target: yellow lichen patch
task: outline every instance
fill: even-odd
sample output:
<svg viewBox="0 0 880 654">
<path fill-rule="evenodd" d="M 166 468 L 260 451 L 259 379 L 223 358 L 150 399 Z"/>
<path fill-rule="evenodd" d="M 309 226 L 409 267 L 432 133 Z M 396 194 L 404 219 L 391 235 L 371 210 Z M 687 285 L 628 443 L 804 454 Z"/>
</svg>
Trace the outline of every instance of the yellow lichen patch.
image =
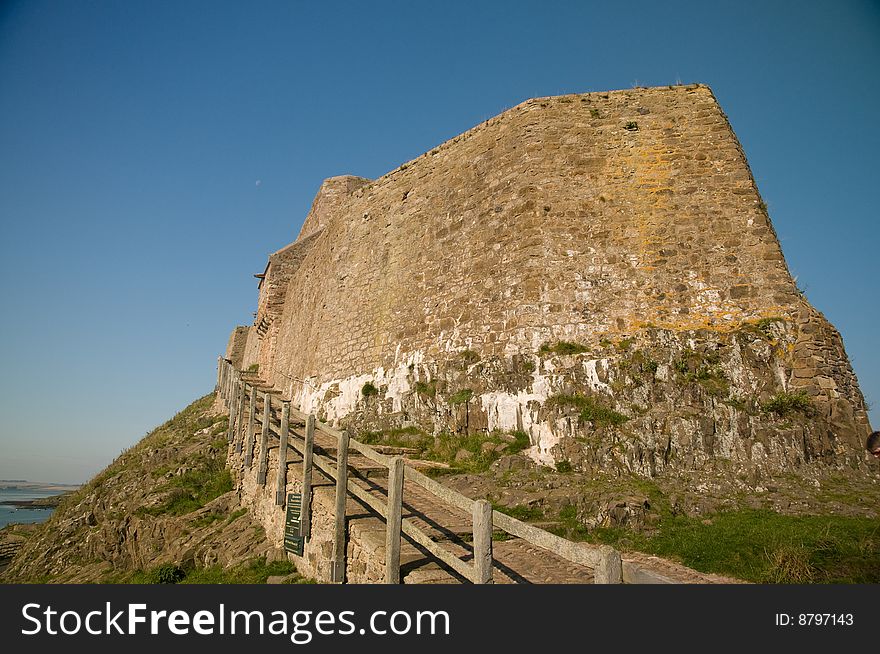
<svg viewBox="0 0 880 654">
<path fill-rule="evenodd" d="M 741 330 L 743 326 L 759 324 L 761 320 L 776 319 L 783 321 L 789 320 L 784 307 L 774 306 L 746 317 L 718 322 L 717 316 L 691 316 L 677 320 L 660 321 L 656 320 L 635 321 L 634 326 L 639 329 L 647 329 L 656 328 L 679 332 L 686 331 L 706 330 L 721 333 L 733 332 Z"/>
</svg>

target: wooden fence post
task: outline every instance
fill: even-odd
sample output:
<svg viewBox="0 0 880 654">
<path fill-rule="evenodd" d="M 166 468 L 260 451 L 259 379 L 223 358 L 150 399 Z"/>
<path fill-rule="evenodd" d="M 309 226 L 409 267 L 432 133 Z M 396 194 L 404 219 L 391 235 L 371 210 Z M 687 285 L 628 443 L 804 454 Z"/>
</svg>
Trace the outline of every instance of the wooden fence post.
<svg viewBox="0 0 880 654">
<path fill-rule="evenodd" d="M 305 429 L 303 459 L 302 497 L 301 520 L 300 524 L 301 528 L 301 535 L 307 542 L 310 537 L 311 499 L 312 490 L 311 485 L 313 462 L 313 450 L 315 427 L 315 416 L 311 414 L 307 416 Z"/>
<path fill-rule="evenodd" d="M 348 465 L 348 451 L 350 436 L 349 430 L 347 429 L 340 433 L 337 450 L 335 520 L 334 547 L 334 556 L 332 562 L 331 581 L 335 583 L 343 583 L 345 578 L 346 562 L 346 512 Z"/>
<path fill-rule="evenodd" d="M 474 502 L 472 513 L 473 521 L 474 578 L 473 582 L 479 584 L 492 584 L 492 535 L 493 529 L 492 506 L 487 500 L 478 500 Z"/>
<path fill-rule="evenodd" d="M 268 440 L 271 412 L 271 395 L 268 393 L 264 393 L 264 408 L 262 422 L 260 449 L 260 456 L 258 466 L 258 485 L 265 486 L 268 469 Z"/>
<path fill-rule="evenodd" d="M 256 402 L 256 388 L 251 385 L 250 396 L 250 405 L 247 431 L 245 435 L 246 440 L 245 461 L 245 467 L 251 468 L 253 460 L 254 438 Z"/>
<path fill-rule="evenodd" d="M 247 384 L 241 377 L 239 373 L 239 391 L 237 399 L 238 407 L 236 411 L 236 423 L 235 432 L 233 436 L 235 443 L 235 454 L 241 454 L 241 433 L 243 429 L 244 411 L 246 398 Z"/>
<path fill-rule="evenodd" d="M 243 449 L 242 444 L 245 428 L 245 410 L 246 396 L 248 392 L 248 385 L 246 382 L 242 382 L 242 391 L 241 391 L 239 408 L 238 413 L 238 422 L 236 431 L 235 448 L 235 454 L 240 455 Z M 251 392 L 254 390 L 251 387 Z"/>
<path fill-rule="evenodd" d="M 594 584 L 623 584 L 623 576 L 622 561 L 620 553 L 612 547 L 607 545 L 603 545 L 599 547 L 599 559 L 594 570 Z"/>
<path fill-rule="evenodd" d="M 236 417 L 236 413 L 238 406 L 237 396 L 238 394 L 238 381 L 233 374 L 232 379 L 232 397 L 229 409 L 229 419 L 227 435 L 227 440 L 230 444 L 233 442 L 234 428 Z"/>
<path fill-rule="evenodd" d="M 284 506 L 286 501 L 287 469 L 287 448 L 289 428 L 290 400 L 282 400 L 282 411 L 281 424 L 279 436 L 280 443 L 279 450 L 279 463 L 276 484 L 276 495 L 275 504 L 278 506 Z"/>
<path fill-rule="evenodd" d="M 400 553 L 401 539 L 402 505 L 404 474 L 404 460 L 400 457 L 396 457 L 390 461 L 388 479 L 388 493 L 386 521 L 386 545 L 385 584 L 400 584 Z"/>
</svg>

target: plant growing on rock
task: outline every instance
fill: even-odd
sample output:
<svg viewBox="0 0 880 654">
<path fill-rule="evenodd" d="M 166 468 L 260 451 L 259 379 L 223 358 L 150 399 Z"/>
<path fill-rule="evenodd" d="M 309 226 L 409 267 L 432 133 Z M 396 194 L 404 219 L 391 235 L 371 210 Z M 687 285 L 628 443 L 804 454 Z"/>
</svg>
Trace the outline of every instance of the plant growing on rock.
<svg viewBox="0 0 880 654">
<path fill-rule="evenodd" d="M 540 346 L 538 353 L 541 355 L 574 355 L 584 353 L 588 351 L 587 347 L 578 343 L 566 341 L 559 341 L 555 343 L 545 343 Z"/>
<path fill-rule="evenodd" d="M 552 408 L 573 408 L 579 410 L 580 420 L 591 422 L 595 425 L 600 426 L 609 425 L 613 427 L 625 423 L 629 418 L 604 404 L 598 398 L 580 395 L 557 394 L 549 397 L 545 403 L 545 407 Z"/>
<path fill-rule="evenodd" d="M 772 413 L 782 417 L 794 413 L 801 413 L 809 416 L 812 410 L 812 405 L 809 398 L 805 392 L 780 392 L 775 395 L 766 402 L 761 404 L 762 411 L 766 414 Z"/>
<path fill-rule="evenodd" d="M 688 383 L 699 383 L 708 394 L 718 397 L 725 397 L 729 394 L 730 386 L 725 373 L 720 364 L 720 355 L 716 352 L 697 352 L 693 350 L 685 350 L 680 358 L 674 362 L 673 367 L 679 375 L 681 379 Z"/>
<path fill-rule="evenodd" d="M 452 395 L 448 399 L 448 404 L 453 405 L 466 404 L 474 397 L 474 391 L 469 388 L 464 388 Z"/>
<path fill-rule="evenodd" d="M 434 397 L 437 393 L 436 381 L 426 382 L 422 382 L 418 381 L 414 383 L 413 388 L 416 393 L 422 396 L 429 397 Z"/>
<path fill-rule="evenodd" d="M 378 395 L 379 390 L 374 384 L 370 382 L 366 382 L 361 389 L 361 393 L 365 399 L 370 397 Z"/>
</svg>

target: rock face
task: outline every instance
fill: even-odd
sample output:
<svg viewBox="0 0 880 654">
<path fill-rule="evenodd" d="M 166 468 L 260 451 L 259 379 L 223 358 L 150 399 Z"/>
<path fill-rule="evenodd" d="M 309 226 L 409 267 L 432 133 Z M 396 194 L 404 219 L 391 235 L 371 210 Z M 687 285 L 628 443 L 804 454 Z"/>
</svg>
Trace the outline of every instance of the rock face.
<svg viewBox="0 0 880 654">
<path fill-rule="evenodd" d="M 525 430 L 531 438 L 531 457 L 545 464 L 565 463 L 581 470 L 617 468 L 649 477 L 670 468 L 693 470 L 730 463 L 748 474 L 791 469 L 819 461 L 836 467 L 862 464 L 862 442 L 869 429 L 864 401 L 837 331 L 805 300 L 792 279 L 738 140 L 708 86 L 694 85 L 533 99 L 497 116 L 374 181 L 346 176 L 325 181 L 296 242 L 271 255 L 261 282 L 255 324 L 235 330 L 226 355 L 243 369 L 257 363 L 261 374 L 302 408 L 327 420 L 374 428 L 415 425 L 427 431 Z M 379 393 L 363 393 L 369 382 Z"/>
</svg>

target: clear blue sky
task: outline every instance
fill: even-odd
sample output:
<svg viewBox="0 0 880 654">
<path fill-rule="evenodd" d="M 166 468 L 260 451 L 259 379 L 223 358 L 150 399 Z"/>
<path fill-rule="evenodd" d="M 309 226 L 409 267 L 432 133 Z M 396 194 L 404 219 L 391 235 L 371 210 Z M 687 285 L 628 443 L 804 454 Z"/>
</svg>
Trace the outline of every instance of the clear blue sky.
<svg viewBox="0 0 880 654">
<path fill-rule="evenodd" d="M 266 255 L 294 238 L 322 179 L 339 173 L 376 177 L 528 97 L 675 83 L 710 83 L 745 148 L 791 267 L 812 302 L 840 329 L 867 398 L 880 404 L 880 359 L 873 335 L 878 324 L 877 193 L 880 188 L 880 7 L 874 2 L 396 2 L 190 2 L 186 1 L 42 2 L 0 3 L 0 277 L 2 372 L 0 379 L 0 477 L 80 482 L 214 384 L 215 362 L 234 324 L 250 324 L 257 297 L 253 273 L 263 271 Z"/>
</svg>

